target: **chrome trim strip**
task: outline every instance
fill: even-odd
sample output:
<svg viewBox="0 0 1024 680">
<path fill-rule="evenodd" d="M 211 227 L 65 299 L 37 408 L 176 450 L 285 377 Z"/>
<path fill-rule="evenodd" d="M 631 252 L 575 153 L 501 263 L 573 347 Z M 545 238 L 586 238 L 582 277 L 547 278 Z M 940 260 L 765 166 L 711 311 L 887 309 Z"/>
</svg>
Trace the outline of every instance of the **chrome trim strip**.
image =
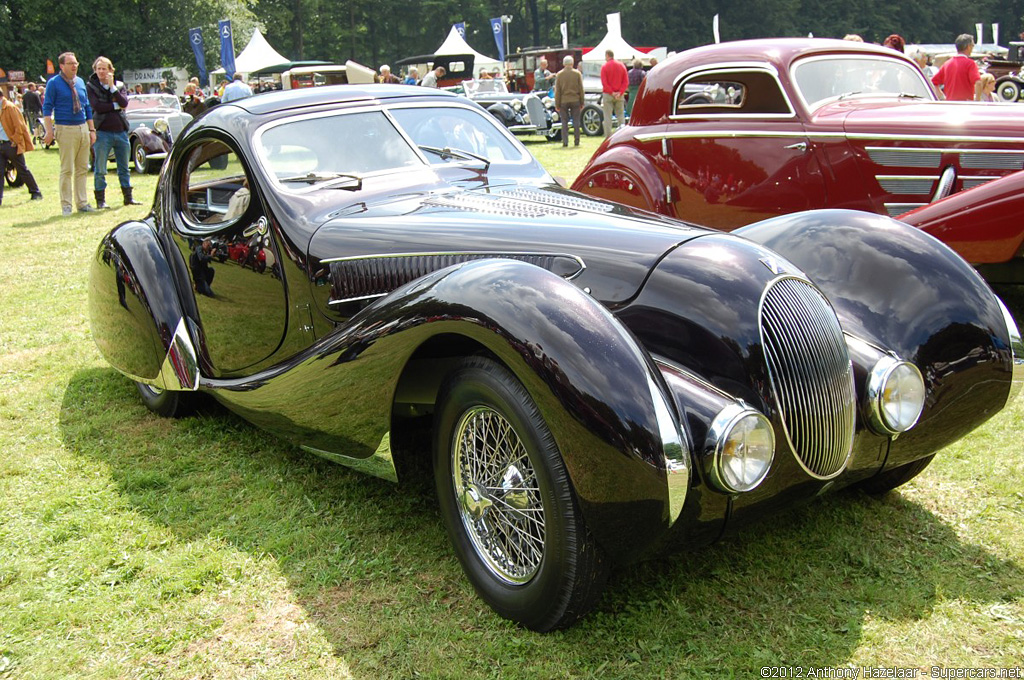
<svg viewBox="0 0 1024 680">
<path fill-rule="evenodd" d="M 953 190 L 957 176 L 956 171 L 952 166 L 947 166 L 942 173 L 939 182 L 931 199 L 931 203 L 951 195 Z"/>
<path fill-rule="evenodd" d="M 197 353 L 188 334 L 185 318 L 181 317 L 179 321 L 170 342 L 165 359 L 161 367 L 160 372 L 155 380 L 142 382 L 171 391 L 196 391 L 199 386 L 199 373 Z"/>
<path fill-rule="evenodd" d="M 807 139 L 810 135 L 802 131 L 787 131 L 783 132 L 762 130 L 758 131 L 744 130 L 690 130 L 686 131 L 680 131 L 639 134 L 634 137 L 642 142 L 678 139 L 701 138 L 791 138 Z M 845 135 L 836 135 L 840 138 Z"/>
<path fill-rule="evenodd" d="M 869 146 L 864 149 L 869 152 L 877 151 L 881 152 L 902 153 L 918 153 L 922 152 L 937 153 L 978 154 L 1011 154 L 1024 155 L 1024 149 L 1020 150 L 994 149 L 962 149 L 954 147 L 943 148 L 939 147 L 873 147 Z M 1020 138 L 1013 138 L 1024 143 L 1024 137 Z M 911 139 L 911 137 L 901 137 L 901 139 Z M 987 139 L 997 139 L 988 137 L 983 139 Z"/>
<path fill-rule="evenodd" d="M 884 203 L 883 205 L 891 218 L 914 209 L 927 205 L 927 203 Z"/>
<path fill-rule="evenodd" d="M 875 175 L 876 179 L 883 190 L 890 194 L 930 195 L 934 184 L 941 177 L 925 175 L 920 176 L 906 175 Z"/>
<path fill-rule="evenodd" d="M 1008 404 L 1020 395 L 1024 389 L 1024 340 L 1010 312 L 1001 299 L 997 295 L 996 299 L 1001 309 L 1008 331 L 1012 365 L 1011 383 L 1006 402 Z"/>
<path fill-rule="evenodd" d="M 925 135 L 905 134 L 870 133 L 847 133 L 844 135 L 850 139 L 867 140 L 874 139 L 900 141 L 920 141 L 986 143 L 1013 143 L 1024 144 L 1024 136 L 1010 137 L 986 136 Z M 980 150 L 963 150 L 955 149 L 943 149 L 944 152 L 964 153 Z M 933 151 L 937 149 L 905 149 L 920 151 L 924 150 Z M 1011 153 L 1022 153 L 1019 151 L 1005 150 Z"/>
<path fill-rule="evenodd" d="M 714 117 L 727 115 L 728 118 L 773 119 L 781 119 L 792 120 L 796 118 L 796 113 L 789 95 L 779 80 L 778 70 L 771 64 L 760 61 L 738 61 L 698 66 L 684 71 L 677 75 L 673 81 L 670 111 L 675 112 L 678 106 L 679 91 L 685 80 L 692 76 L 703 75 L 727 74 L 754 70 L 764 72 L 774 79 L 779 88 L 788 109 L 790 113 L 760 114 L 725 114 L 715 113 Z M 683 114 L 673 113 L 669 115 L 669 120 L 683 120 L 695 118 L 708 118 L 710 114 L 706 112 L 702 114 Z"/>
<path fill-rule="evenodd" d="M 366 458 L 356 458 L 319 449 L 310 446 L 300 445 L 302 449 L 332 462 L 337 463 L 394 483 L 399 481 L 390 446 L 390 431 L 383 436 L 380 444 L 374 454 Z"/>
<path fill-rule="evenodd" d="M 691 481 L 690 458 L 692 447 L 686 439 L 670 408 L 667 397 L 655 382 L 652 376 L 648 374 L 648 384 L 658 423 L 664 458 L 669 505 L 668 523 L 670 528 L 680 516 L 685 502 Z"/>
</svg>

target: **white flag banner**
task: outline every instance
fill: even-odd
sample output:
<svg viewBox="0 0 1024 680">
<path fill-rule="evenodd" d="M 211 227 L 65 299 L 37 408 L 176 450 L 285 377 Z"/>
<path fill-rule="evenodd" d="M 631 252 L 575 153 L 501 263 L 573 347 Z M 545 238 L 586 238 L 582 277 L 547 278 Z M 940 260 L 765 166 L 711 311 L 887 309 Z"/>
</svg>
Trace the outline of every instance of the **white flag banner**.
<svg viewBox="0 0 1024 680">
<path fill-rule="evenodd" d="M 713 18 L 713 34 L 715 44 L 720 43 L 719 22 L 719 16 L 717 13 Z"/>
<path fill-rule="evenodd" d="M 976 23 L 976 28 L 977 38 L 976 43 L 980 45 L 982 41 L 983 23 Z"/>
<path fill-rule="evenodd" d="M 993 44 L 999 45 L 999 23 L 993 23 L 992 26 Z"/>
<path fill-rule="evenodd" d="M 607 14 L 607 32 L 612 35 L 621 36 L 621 13 L 617 12 L 615 13 Z"/>
<path fill-rule="evenodd" d="M 567 23 L 563 22 L 560 26 L 562 41 L 562 45 L 563 49 L 568 49 L 568 44 Z"/>
</svg>

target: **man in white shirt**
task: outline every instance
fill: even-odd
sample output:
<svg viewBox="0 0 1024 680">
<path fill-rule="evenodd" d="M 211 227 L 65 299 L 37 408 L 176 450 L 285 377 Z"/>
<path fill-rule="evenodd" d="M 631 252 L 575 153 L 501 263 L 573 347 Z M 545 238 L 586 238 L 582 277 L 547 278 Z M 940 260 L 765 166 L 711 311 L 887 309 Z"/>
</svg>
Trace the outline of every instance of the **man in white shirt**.
<svg viewBox="0 0 1024 680">
<path fill-rule="evenodd" d="M 251 88 L 244 81 L 241 73 L 235 73 L 232 82 L 225 87 L 221 99 L 222 103 L 226 103 L 231 101 L 243 99 L 253 95 Z"/>
</svg>

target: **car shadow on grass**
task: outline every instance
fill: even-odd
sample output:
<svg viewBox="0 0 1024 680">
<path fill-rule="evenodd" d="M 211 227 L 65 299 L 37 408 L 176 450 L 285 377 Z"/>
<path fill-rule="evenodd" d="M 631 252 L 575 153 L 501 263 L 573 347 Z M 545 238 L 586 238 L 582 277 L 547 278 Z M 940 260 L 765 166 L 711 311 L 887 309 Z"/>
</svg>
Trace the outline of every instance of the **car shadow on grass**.
<svg viewBox="0 0 1024 680">
<path fill-rule="evenodd" d="M 272 559 L 288 581 L 289 593 L 357 677 L 636 677 L 723 677 L 723 670 L 755 669 L 765 665 L 844 666 L 861 643 L 867 622 L 904 626 L 925 619 L 939 604 L 959 599 L 986 610 L 1021 597 L 1022 568 L 958 537 L 954 529 L 930 511 L 896 492 L 880 499 L 846 491 L 796 508 L 699 551 L 640 564 L 615 571 L 599 607 L 573 628 L 543 636 L 522 631 L 492 614 L 464 580 L 442 527 L 428 479 L 403 488 L 332 465 L 260 431 L 215 405 L 189 418 L 169 422 L 146 412 L 129 381 L 108 368 L 75 373 L 65 392 L 60 421 L 63 446 L 74 455 L 104 463 L 123 503 L 155 524 L 171 530 L 178 541 Z M 185 640 L 165 651 L 184 665 L 201 640 Z M 215 575 L 199 589 L 221 587 Z"/>
</svg>

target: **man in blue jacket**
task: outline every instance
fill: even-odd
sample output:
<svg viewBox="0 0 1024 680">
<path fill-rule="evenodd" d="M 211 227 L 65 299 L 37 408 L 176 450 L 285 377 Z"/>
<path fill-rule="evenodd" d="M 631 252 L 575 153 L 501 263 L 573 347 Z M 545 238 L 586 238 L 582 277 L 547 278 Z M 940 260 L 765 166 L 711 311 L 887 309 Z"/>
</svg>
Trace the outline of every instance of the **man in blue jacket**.
<svg viewBox="0 0 1024 680">
<path fill-rule="evenodd" d="M 43 108 L 45 130 L 44 145 L 49 145 L 57 138 L 61 167 L 59 184 L 63 216 L 70 216 L 75 206 L 79 212 L 92 212 L 96 210 L 88 203 L 87 184 L 89 155 L 91 146 L 96 140 L 92 109 L 90 105 L 84 80 L 77 76 L 78 62 L 74 52 L 64 52 L 58 58 L 60 73 L 48 81 L 45 90 Z"/>
</svg>

